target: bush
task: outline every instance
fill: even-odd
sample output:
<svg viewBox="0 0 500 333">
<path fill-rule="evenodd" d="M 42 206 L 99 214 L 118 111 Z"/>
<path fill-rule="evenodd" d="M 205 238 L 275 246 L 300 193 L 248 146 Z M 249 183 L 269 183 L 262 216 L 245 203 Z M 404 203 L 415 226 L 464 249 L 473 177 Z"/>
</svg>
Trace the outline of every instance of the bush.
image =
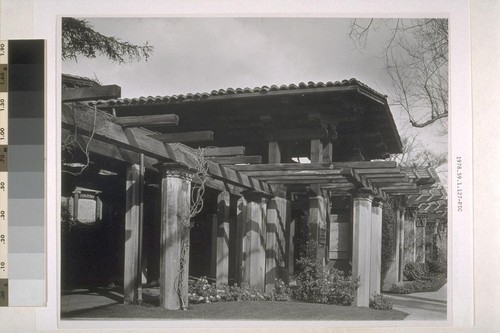
<svg viewBox="0 0 500 333">
<path fill-rule="evenodd" d="M 419 280 L 425 277 L 429 272 L 428 266 L 424 263 L 407 263 L 404 268 L 403 273 L 406 280 L 411 281 Z"/>
<path fill-rule="evenodd" d="M 447 272 L 447 261 L 445 257 L 437 257 L 439 258 L 435 260 L 431 260 L 427 261 L 428 267 L 429 267 L 429 271 L 433 273 L 442 273 L 446 274 Z"/>
<path fill-rule="evenodd" d="M 428 277 L 428 279 L 424 280 L 410 281 L 403 283 L 405 284 L 399 285 L 393 284 L 390 291 L 397 294 L 406 294 L 418 292 L 427 292 L 436 291 L 440 289 L 447 281 L 445 274 L 439 274 L 432 276 Z"/>
<path fill-rule="evenodd" d="M 374 309 L 383 310 L 391 310 L 393 309 L 393 305 L 391 299 L 380 294 L 373 294 L 369 302 L 369 307 Z"/>
<path fill-rule="evenodd" d="M 311 241 L 306 244 L 305 256 L 299 259 L 297 262 L 301 269 L 300 273 L 296 277 L 297 286 L 294 292 L 294 298 L 309 302 L 330 304 L 343 305 L 350 305 L 354 298 L 354 291 L 359 287 L 359 279 L 353 280 L 348 276 L 344 276 L 341 271 L 323 265 L 320 261 L 316 259 L 316 250 L 317 246 L 315 242 Z"/>
<path fill-rule="evenodd" d="M 189 293 L 188 291 L 189 302 L 193 304 L 229 301 L 287 301 L 291 300 L 291 292 L 288 286 L 281 280 L 276 280 L 274 286 L 274 290 L 268 293 L 264 293 L 257 289 L 246 284 L 230 286 L 226 284 L 221 284 L 209 283 L 207 277 L 203 277 L 194 281 L 190 280 L 189 283 Z"/>
</svg>

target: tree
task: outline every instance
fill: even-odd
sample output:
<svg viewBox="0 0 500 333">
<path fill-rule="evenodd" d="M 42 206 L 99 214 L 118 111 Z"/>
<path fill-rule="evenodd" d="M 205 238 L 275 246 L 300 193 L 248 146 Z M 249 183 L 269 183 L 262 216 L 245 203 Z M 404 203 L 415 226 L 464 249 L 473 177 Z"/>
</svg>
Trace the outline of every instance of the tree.
<svg viewBox="0 0 500 333">
<path fill-rule="evenodd" d="M 105 56 L 114 62 L 124 63 L 127 55 L 129 62 L 141 60 L 143 58 L 147 61 L 153 51 L 153 47 L 146 42 L 143 46 L 133 44 L 128 42 L 124 42 L 117 38 L 103 35 L 95 31 L 93 27 L 88 21 L 80 19 L 66 17 L 62 19 L 62 60 L 72 59 L 77 61 L 77 56 L 81 55 L 88 58 L 95 58 L 97 53 Z"/>
<path fill-rule="evenodd" d="M 395 161 L 400 165 L 404 166 L 425 167 L 431 166 L 435 169 L 443 165 L 447 164 L 447 152 L 436 153 L 430 150 L 417 139 L 417 135 L 408 136 L 402 137 L 402 154 L 395 154 L 391 155 L 390 160 Z"/>
<path fill-rule="evenodd" d="M 411 125 L 415 127 L 425 127 L 448 116 L 448 20 L 439 18 L 424 19 L 355 19 L 351 21 L 349 35 L 357 47 L 364 48 L 371 32 L 380 32 L 384 30 L 389 33 L 384 46 L 383 53 L 387 72 L 393 84 L 394 91 L 391 97 L 394 103 L 400 106 L 407 114 Z"/>
</svg>

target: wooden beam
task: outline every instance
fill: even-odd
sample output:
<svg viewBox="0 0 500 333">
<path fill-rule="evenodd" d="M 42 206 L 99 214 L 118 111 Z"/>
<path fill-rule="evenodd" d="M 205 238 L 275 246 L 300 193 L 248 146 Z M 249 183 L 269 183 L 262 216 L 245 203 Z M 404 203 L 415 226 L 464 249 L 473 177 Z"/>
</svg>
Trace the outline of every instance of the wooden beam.
<svg viewBox="0 0 500 333">
<path fill-rule="evenodd" d="M 257 164 L 262 163 L 262 157 L 257 155 L 253 155 L 249 156 L 240 156 L 224 157 L 226 156 L 220 157 L 207 157 L 207 159 L 211 159 L 210 160 L 219 164 L 233 164 L 244 163 Z"/>
<path fill-rule="evenodd" d="M 93 112 L 93 109 L 83 105 L 78 105 L 73 108 L 66 104 L 63 104 L 62 111 L 62 124 L 63 128 L 74 131 L 75 122 L 77 124 L 79 133 L 89 136 L 93 134 L 93 139 L 115 145 L 118 147 L 138 153 L 142 153 L 146 156 L 162 161 L 175 161 L 186 165 L 192 168 L 196 167 L 195 154 L 195 150 L 179 143 L 173 144 L 164 144 L 159 141 L 149 137 L 150 131 L 139 128 L 124 128 L 105 119 L 99 119 L 100 126 L 94 129 L 91 122 L 88 121 L 89 112 Z M 268 184 L 243 174 L 235 170 L 223 165 L 219 165 L 211 161 L 207 161 L 210 175 L 214 178 L 230 184 L 242 187 L 245 189 L 252 189 L 271 194 L 272 190 Z"/>
<path fill-rule="evenodd" d="M 313 128 L 291 129 L 275 129 L 269 130 L 264 139 L 270 141 L 276 141 L 283 140 L 281 141 L 292 140 L 298 140 L 321 139 L 328 137 L 328 132 L 324 128 L 318 127 L 320 128 Z"/>
<path fill-rule="evenodd" d="M 179 116 L 172 114 L 165 114 L 161 115 L 149 115 L 141 116 L 119 117 L 115 118 L 112 120 L 114 123 L 123 127 L 134 127 L 157 126 L 177 126 L 179 121 Z"/>
<path fill-rule="evenodd" d="M 273 171 L 239 171 L 245 174 L 257 178 L 268 179 L 276 177 L 305 177 L 310 176 L 317 177 L 336 176 L 340 176 L 340 170 L 336 169 L 332 170 L 329 169 L 325 170 L 295 170 Z"/>
<path fill-rule="evenodd" d="M 337 174 L 325 175 L 295 175 L 282 175 L 260 176 L 252 176 L 255 178 L 268 182 L 272 180 L 274 181 L 287 180 L 293 181 L 304 180 L 317 180 L 321 182 L 327 182 L 335 180 L 341 181 L 346 179 L 341 175 Z"/>
<path fill-rule="evenodd" d="M 363 161 L 357 161 L 355 162 L 344 162 L 322 163 L 311 163 L 307 164 L 295 163 L 266 164 L 254 165 L 248 165 L 232 166 L 233 169 L 240 171 L 275 171 L 298 170 L 321 170 L 330 169 L 353 168 L 359 173 L 363 169 L 370 169 L 364 173 L 369 173 L 374 169 L 381 169 L 381 173 L 389 169 L 391 174 L 395 172 L 400 172 L 399 168 L 395 162 L 391 161 L 375 161 L 371 162 Z"/>
<path fill-rule="evenodd" d="M 281 179 L 274 179 L 264 180 L 269 184 L 321 184 L 332 184 L 337 183 L 338 185 L 338 182 L 329 180 L 330 179 L 322 179 L 316 178 L 310 179 L 290 178 L 288 179 L 285 178 Z M 347 180 L 346 182 L 345 178 L 343 183 L 347 184 Z"/>
<path fill-rule="evenodd" d="M 62 103 L 71 102 L 94 100 L 101 100 L 112 99 L 121 97 L 121 90 L 120 86 L 114 85 L 107 85 L 103 86 L 99 86 L 87 88 L 72 88 L 62 91 Z"/>
<path fill-rule="evenodd" d="M 245 147 L 243 146 L 234 146 L 230 147 L 208 147 L 204 149 L 204 157 L 233 156 L 244 155 L 245 153 Z"/>
<path fill-rule="evenodd" d="M 183 143 L 190 142 L 199 142 L 214 141 L 214 131 L 194 131 L 192 132 L 186 132 L 170 133 L 150 135 L 148 136 L 152 138 L 165 143 L 174 143 L 179 142 Z"/>
</svg>

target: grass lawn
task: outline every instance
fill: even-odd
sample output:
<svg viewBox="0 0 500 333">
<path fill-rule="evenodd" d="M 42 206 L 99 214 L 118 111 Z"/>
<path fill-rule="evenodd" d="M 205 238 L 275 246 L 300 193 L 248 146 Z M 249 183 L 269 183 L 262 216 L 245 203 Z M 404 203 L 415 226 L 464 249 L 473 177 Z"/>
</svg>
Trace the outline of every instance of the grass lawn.
<svg viewBox="0 0 500 333">
<path fill-rule="evenodd" d="M 376 310 L 367 308 L 298 302 L 283 302 L 261 301 L 248 302 L 242 301 L 240 302 L 225 302 L 191 305 L 191 309 L 184 311 L 172 311 L 149 305 L 142 306 L 118 304 L 114 304 L 95 308 L 76 311 L 62 314 L 62 319 L 115 319 L 119 318 L 126 319 L 167 319 L 178 320 L 187 319 L 210 320 L 377 320 L 403 320 L 408 314 L 394 310 Z"/>
</svg>

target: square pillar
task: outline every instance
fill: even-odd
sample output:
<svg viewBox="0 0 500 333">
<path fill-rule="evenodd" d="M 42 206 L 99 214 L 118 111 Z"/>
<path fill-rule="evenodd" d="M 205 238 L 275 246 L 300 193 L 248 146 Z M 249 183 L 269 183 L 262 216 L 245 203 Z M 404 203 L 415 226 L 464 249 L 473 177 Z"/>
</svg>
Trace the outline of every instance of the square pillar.
<svg viewBox="0 0 500 333">
<path fill-rule="evenodd" d="M 384 277 L 382 285 L 382 291 L 388 291 L 391 289 L 392 285 L 398 283 L 400 280 L 400 270 L 403 271 L 400 268 L 400 254 L 402 254 L 401 247 L 401 222 L 402 224 L 401 213 L 402 209 L 401 207 L 400 200 L 396 200 L 396 207 L 392 209 L 394 209 L 394 229 L 392 236 L 394 240 L 394 244 L 392 250 L 392 255 L 390 261 L 388 265 L 389 267 Z"/>
<path fill-rule="evenodd" d="M 155 165 L 160 171 L 162 175 L 161 186 L 161 218 L 160 251 L 160 306 L 170 310 L 176 310 L 188 305 L 189 242 L 190 219 L 191 181 L 193 173 L 184 165 L 177 163 L 160 163 Z"/>
<path fill-rule="evenodd" d="M 399 251 L 398 273 L 398 282 L 402 282 L 403 280 L 404 260 L 405 238 L 405 210 L 404 206 L 400 206 L 398 209 L 398 214 L 397 214 L 399 226 L 399 246 L 398 253 Z"/>
<path fill-rule="evenodd" d="M 308 233 L 308 239 L 315 241 L 318 245 L 317 254 L 317 258 L 324 261 L 325 260 L 326 232 L 327 222 L 326 218 L 327 212 L 327 203 L 324 197 L 320 196 L 313 196 L 309 198 Z"/>
<path fill-rule="evenodd" d="M 139 260 L 139 229 L 140 207 L 140 170 L 139 165 L 134 164 L 127 168 L 126 177 L 126 201 L 125 224 L 125 238 L 124 261 L 124 303 L 127 304 L 135 303 L 138 298 L 138 286 L 139 282 L 137 276 Z M 75 210 L 77 209 L 77 205 L 75 205 Z"/>
<path fill-rule="evenodd" d="M 267 199 L 265 193 L 249 190 L 243 193 L 247 202 L 245 209 L 244 219 L 246 232 L 244 239 L 245 254 L 244 261 L 244 269 L 243 282 L 251 286 L 264 291 L 265 287 L 265 273 L 266 247 L 265 243 L 266 237 L 266 232 L 265 228 Z"/>
<path fill-rule="evenodd" d="M 279 197 L 271 198 L 267 206 L 266 227 L 266 260 L 265 291 L 273 291 L 275 279 L 284 279 L 283 275 L 285 270 L 286 253 L 285 252 L 285 240 L 286 234 L 285 230 L 291 214 L 291 206 L 287 200 Z"/>
<path fill-rule="evenodd" d="M 287 223 L 286 232 L 286 256 L 287 254 L 286 265 L 289 277 L 290 276 L 294 274 L 295 254 L 294 238 L 295 236 L 295 226 L 296 222 L 295 218 L 290 218 Z"/>
<path fill-rule="evenodd" d="M 268 163 L 271 164 L 276 164 L 281 162 L 281 149 L 280 145 L 278 141 L 270 141 L 268 144 Z"/>
<path fill-rule="evenodd" d="M 370 193 L 358 192 L 353 198 L 353 240 L 352 263 L 352 279 L 360 278 L 360 283 L 359 287 L 354 293 L 354 297 L 353 306 L 369 307 L 370 287 L 370 255 L 371 231 L 372 211 L 371 206 L 373 197 Z"/>
<path fill-rule="evenodd" d="M 323 145 L 321 139 L 312 139 L 311 141 L 310 156 L 311 163 L 319 163 L 323 161 Z"/>
<path fill-rule="evenodd" d="M 229 192 L 225 191 L 220 193 L 217 199 L 218 204 L 217 209 L 216 249 L 216 262 L 215 260 L 216 283 L 218 284 L 222 283 L 227 284 L 229 276 L 229 239 L 230 217 L 230 196 Z"/>
<path fill-rule="evenodd" d="M 370 256 L 370 290 L 369 295 L 380 294 L 381 284 L 381 261 L 382 239 L 382 203 L 379 197 L 372 200 L 371 217 L 371 234 L 370 249 L 371 247 Z"/>
<path fill-rule="evenodd" d="M 244 273 L 244 265 L 246 257 L 246 245 L 245 240 L 246 232 L 246 221 L 245 221 L 247 201 L 242 197 L 237 200 L 236 214 L 235 249 L 235 282 L 240 285 L 243 281 Z"/>
</svg>

